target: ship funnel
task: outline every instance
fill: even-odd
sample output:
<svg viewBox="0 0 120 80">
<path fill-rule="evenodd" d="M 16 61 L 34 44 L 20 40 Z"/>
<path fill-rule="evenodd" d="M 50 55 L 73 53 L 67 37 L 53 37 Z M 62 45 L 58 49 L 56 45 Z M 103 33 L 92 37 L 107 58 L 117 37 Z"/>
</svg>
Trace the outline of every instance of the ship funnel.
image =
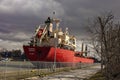
<svg viewBox="0 0 120 80">
<path fill-rule="evenodd" d="M 87 44 L 85 47 L 85 56 L 87 56 Z"/>
<path fill-rule="evenodd" d="M 84 43 L 82 43 L 81 48 L 81 54 L 83 57 L 83 51 Z"/>
<path fill-rule="evenodd" d="M 83 48 L 84 44 L 82 42 L 81 51 L 83 54 Z"/>
</svg>

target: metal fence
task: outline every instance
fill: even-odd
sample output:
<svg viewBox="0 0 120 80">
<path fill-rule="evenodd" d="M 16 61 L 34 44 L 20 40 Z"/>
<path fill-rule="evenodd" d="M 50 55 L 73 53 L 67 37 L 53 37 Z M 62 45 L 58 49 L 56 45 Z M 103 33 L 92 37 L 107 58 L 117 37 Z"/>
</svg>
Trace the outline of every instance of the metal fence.
<svg viewBox="0 0 120 80">
<path fill-rule="evenodd" d="M 72 69 L 81 68 L 87 67 L 92 65 L 94 64 L 79 63 L 71 63 L 55 62 L 56 63 L 52 62 L 38 62 L 32 61 L 34 62 L 26 61 L 3 61 L 1 62 L 0 63 L 0 80 L 18 80 L 23 79 L 28 77 L 37 76 L 41 76 L 39 77 L 44 76 L 50 74 L 54 72 L 59 72 L 64 70 L 64 71 Z"/>
</svg>

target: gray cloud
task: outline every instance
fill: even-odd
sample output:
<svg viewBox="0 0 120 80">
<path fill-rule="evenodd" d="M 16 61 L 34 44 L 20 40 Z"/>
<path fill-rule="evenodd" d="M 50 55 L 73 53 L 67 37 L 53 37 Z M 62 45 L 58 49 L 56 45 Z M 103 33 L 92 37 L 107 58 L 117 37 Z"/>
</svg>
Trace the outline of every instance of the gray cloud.
<svg viewBox="0 0 120 80">
<path fill-rule="evenodd" d="M 21 49 L 23 51 L 22 47 L 24 43 L 27 43 L 25 42 L 17 42 L 8 40 L 4 40 L 0 39 L 0 48 L 5 48 L 9 50 L 16 49 Z"/>
<path fill-rule="evenodd" d="M 44 21 L 42 20 L 46 18 L 46 17 L 51 15 L 53 4 L 52 2 L 54 2 L 55 7 L 59 9 L 57 9 L 55 10 L 59 13 L 57 14 L 60 15 L 64 14 L 64 10 L 61 7 L 59 3 L 55 2 L 53 1 L 55 0 L 43 0 L 45 1 L 37 0 L 11 0 L 13 1 L 7 0 L 2 0 L 0 3 L 0 22 L 4 24 L 4 25 L 8 25 L 6 27 L 10 29 L 11 25 L 13 29 L 14 28 L 18 30 L 22 30 L 20 29 L 23 28 L 26 30 L 28 29 L 29 30 L 31 29 L 32 31 L 31 27 L 35 26 L 35 25 L 40 23 L 40 21 Z M 30 28 L 28 28 L 29 26 Z"/>
<path fill-rule="evenodd" d="M 85 20 L 90 17 L 96 16 L 102 12 L 107 11 L 113 11 L 113 12 L 117 18 L 118 17 L 120 16 L 120 12 L 119 10 L 120 4 L 119 6 L 120 1 L 118 0 L 79 0 L 0 0 L 0 36 L 1 42 L 0 46 L 5 45 L 6 45 L 10 42 L 14 43 L 15 42 L 17 44 L 29 40 L 29 39 L 32 35 L 34 31 L 36 26 L 42 23 L 44 23 L 44 20 L 49 16 L 53 16 L 51 12 L 56 11 L 56 15 L 55 16 L 61 19 L 63 19 L 62 20 L 61 24 L 62 28 L 68 27 L 71 33 L 72 33 L 78 37 L 79 38 L 84 38 L 89 35 L 87 33 L 83 25 L 84 24 L 87 22 Z M 14 48 L 12 44 L 10 46 Z"/>
</svg>

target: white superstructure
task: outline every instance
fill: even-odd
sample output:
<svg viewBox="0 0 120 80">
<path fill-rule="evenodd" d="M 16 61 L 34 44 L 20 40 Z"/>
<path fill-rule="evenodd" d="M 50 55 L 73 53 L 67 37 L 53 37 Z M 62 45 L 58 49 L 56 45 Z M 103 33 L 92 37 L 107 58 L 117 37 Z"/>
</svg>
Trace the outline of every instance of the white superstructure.
<svg viewBox="0 0 120 80">
<path fill-rule="evenodd" d="M 50 17 L 47 17 L 49 18 L 45 21 L 45 25 L 43 26 L 39 26 L 36 30 L 34 35 L 30 43 L 31 46 L 53 46 L 57 45 L 58 48 L 68 49 L 74 51 L 76 47 L 76 40 L 75 36 L 69 34 L 68 29 L 67 27 L 66 29 L 63 33 L 62 28 L 59 27 L 60 21 L 59 19 L 50 19 Z M 53 24 L 55 24 L 56 28 L 54 30 L 53 28 Z"/>
</svg>

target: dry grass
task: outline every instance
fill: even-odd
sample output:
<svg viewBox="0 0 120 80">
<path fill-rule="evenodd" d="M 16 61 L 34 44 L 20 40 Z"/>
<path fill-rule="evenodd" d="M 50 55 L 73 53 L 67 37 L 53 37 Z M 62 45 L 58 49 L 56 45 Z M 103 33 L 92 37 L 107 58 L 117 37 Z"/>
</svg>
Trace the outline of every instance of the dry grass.
<svg viewBox="0 0 120 80">
<path fill-rule="evenodd" d="M 103 74 L 99 71 L 100 72 L 98 72 L 88 79 L 83 79 L 86 80 L 105 80 L 105 78 Z"/>
<path fill-rule="evenodd" d="M 37 69 L 31 70 L 27 70 L 17 71 L 11 72 L 4 74 L 5 73 L 1 74 L 0 72 L 0 79 L 11 80 L 17 80 L 24 79 L 30 77 L 39 76 L 40 77 L 44 77 L 44 76 L 53 74 L 54 75 L 56 73 L 63 71 L 68 71 L 71 69 L 69 68 L 65 67 L 67 68 L 61 68 L 57 69 L 57 67 L 55 71 L 47 71 L 46 69 L 38 70 Z"/>
</svg>

